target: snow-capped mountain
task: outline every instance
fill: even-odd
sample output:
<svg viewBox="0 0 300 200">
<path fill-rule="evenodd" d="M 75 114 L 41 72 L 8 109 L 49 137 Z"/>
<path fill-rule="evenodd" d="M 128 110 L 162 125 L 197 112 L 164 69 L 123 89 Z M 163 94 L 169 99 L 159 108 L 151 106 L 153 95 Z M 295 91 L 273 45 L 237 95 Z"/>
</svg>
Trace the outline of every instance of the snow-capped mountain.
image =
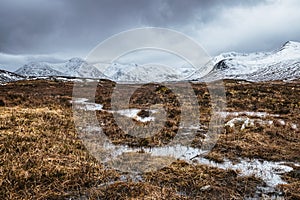
<svg viewBox="0 0 300 200">
<path fill-rule="evenodd" d="M 15 73 L 25 76 L 43 77 L 52 76 L 64 76 L 73 77 L 94 78 L 108 78 L 96 68 L 92 65 L 90 65 L 85 61 L 83 59 L 77 58 L 73 58 L 63 63 L 58 63 L 52 64 L 54 63 L 40 62 L 34 62 L 27 64 L 15 71 Z"/>
<path fill-rule="evenodd" d="M 22 67 L 15 72 L 23 76 L 32 77 L 65 76 L 71 77 L 90 78 L 106 78 L 114 81 L 121 82 L 140 82 L 163 81 L 172 81 L 181 80 L 193 73 L 196 69 L 187 67 L 180 69 L 173 69 L 169 67 L 165 66 L 157 65 L 153 64 L 149 65 L 125 64 L 116 63 L 108 64 L 104 67 L 104 64 L 99 63 L 94 65 L 89 64 L 82 59 L 78 58 L 73 58 L 64 63 L 56 63 L 56 64 L 44 62 L 36 62 L 27 64 Z"/>
<path fill-rule="evenodd" d="M 300 78 L 300 43 L 291 41 L 287 42 L 278 49 L 270 52 L 242 53 L 230 52 L 221 54 L 213 58 L 210 64 L 214 66 L 212 71 L 204 77 L 200 76 L 193 67 L 183 67 L 174 69 L 164 66 L 157 66 L 153 65 L 147 66 L 140 66 L 135 64 L 123 65 L 115 63 L 103 70 L 103 73 L 111 79 L 115 81 L 163 81 L 184 80 L 189 80 L 212 81 L 222 79 L 244 79 L 250 81 L 286 80 L 290 80 Z"/>
<path fill-rule="evenodd" d="M 209 74 L 204 77 L 199 79 L 205 81 L 211 80 L 226 79 L 243 79 L 251 81 L 257 81 L 280 80 L 290 80 L 300 78 L 300 43 L 290 41 L 285 43 L 282 47 L 277 50 L 270 52 L 265 52 L 245 54 L 237 53 L 233 52 L 227 53 L 222 54 L 212 59 L 214 66 L 213 70 Z M 194 79 L 197 79 L 197 72 L 193 76 Z"/>
<path fill-rule="evenodd" d="M 94 66 L 89 64 L 84 60 L 80 58 L 73 58 L 71 59 L 65 63 L 53 65 L 52 68 L 63 73 L 66 76 L 76 77 L 89 78 L 107 78 L 106 76 L 95 67 Z"/>
<path fill-rule="evenodd" d="M 42 76 L 63 76 L 64 74 L 52 68 L 51 64 L 44 62 L 34 62 L 27 64 L 15 71 L 17 74 L 29 77 L 29 76 L 33 76 L 37 77 Z"/>
<path fill-rule="evenodd" d="M 24 79 L 24 77 L 14 73 L 4 70 L 0 70 L 0 83 L 2 83 L 16 81 Z"/>
<path fill-rule="evenodd" d="M 180 71 L 175 69 L 171 69 L 170 67 L 166 66 L 162 66 L 153 64 L 149 65 L 126 64 L 113 63 L 113 64 L 106 68 L 103 72 L 103 73 L 111 79 L 118 82 L 129 82 L 136 81 L 140 82 L 161 81 L 171 81 L 180 80 L 185 77 L 188 72 L 189 74 L 189 70 L 184 71 Z"/>
<path fill-rule="evenodd" d="M 88 63 L 84 60 L 79 58 L 72 58 L 66 62 L 57 64 L 42 62 L 29 63 L 16 71 L 17 74 L 25 76 L 33 76 L 37 77 L 46 76 L 62 76 L 86 78 L 105 78 L 119 82 L 135 82 L 166 81 L 187 80 L 210 81 L 221 79 L 244 79 L 250 81 L 286 80 L 291 80 L 300 78 L 300 43 L 289 41 L 278 49 L 270 52 L 247 53 L 239 53 L 233 52 L 223 53 L 213 58 L 210 64 L 214 66 L 210 73 L 203 77 L 193 68 L 188 66 L 176 68 L 158 65 L 148 65 L 126 64 L 115 63 L 109 64 L 99 63 L 92 65 Z"/>
</svg>

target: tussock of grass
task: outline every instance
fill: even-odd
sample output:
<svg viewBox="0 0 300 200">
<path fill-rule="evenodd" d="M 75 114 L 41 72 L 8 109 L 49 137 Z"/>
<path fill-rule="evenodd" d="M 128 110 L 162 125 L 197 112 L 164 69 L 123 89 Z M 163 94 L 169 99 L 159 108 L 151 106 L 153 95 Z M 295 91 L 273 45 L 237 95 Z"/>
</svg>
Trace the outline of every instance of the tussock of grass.
<svg viewBox="0 0 300 200">
<path fill-rule="evenodd" d="M 160 199 L 172 199 L 176 200 L 189 199 L 177 193 L 172 189 L 171 188 L 155 186 L 155 185 L 149 183 L 123 182 L 117 182 L 115 183 L 101 188 L 97 190 L 94 190 L 90 197 L 93 199 L 126 199 L 135 200 L 141 199 L 145 200 Z"/>
<path fill-rule="evenodd" d="M 290 184 L 284 185 L 280 185 L 279 188 L 283 190 L 285 194 L 285 199 L 291 200 L 294 199 L 300 199 L 300 167 L 293 166 L 294 170 L 284 175 L 284 179 Z"/>
<path fill-rule="evenodd" d="M 259 125 L 244 130 L 243 131 L 239 130 L 221 135 L 217 143 L 213 149 L 208 156 L 211 158 L 215 156 L 218 161 L 218 157 L 226 156 L 225 157 L 233 160 L 239 157 L 256 158 L 260 158 L 265 160 L 276 161 L 283 161 L 300 162 L 299 150 L 300 148 L 300 134 L 299 130 L 293 130 L 287 125 L 275 127 L 274 125 Z"/>
<path fill-rule="evenodd" d="M 184 162 L 178 161 L 170 166 L 162 169 L 157 172 L 147 173 L 144 178 L 151 183 L 155 185 L 162 186 L 166 186 L 169 188 L 174 188 L 178 193 L 183 194 L 189 198 L 202 199 L 207 199 L 209 196 L 209 199 L 242 199 L 247 193 L 250 197 L 254 193 L 257 185 L 262 184 L 261 180 L 253 177 L 239 177 L 236 171 L 232 170 L 224 170 L 216 168 L 203 165 L 190 165 Z"/>
<path fill-rule="evenodd" d="M 0 183 L 1 187 L 0 194 L 5 199 L 52 199 L 72 197 L 87 197 L 91 199 L 184 199 L 223 195 L 227 197 L 236 197 L 246 193 L 250 194 L 256 184 L 261 182 L 253 178 L 241 178 L 233 171 L 227 171 L 201 166 L 196 167 L 180 162 L 173 165 L 169 168 L 165 168 L 159 172 L 146 174 L 145 178 L 146 182 L 117 182 L 110 184 L 105 183 L 118 180 L 119 174 L 112 170 L 106 170 L 93 158 L 87 152 L 81 142 L 76 137 L 72 120 L 71 110 L 58 107 L 55 111 L 48 108 L 40 108 L 32 109 L 17 107 L 10 108 L 0 108 L 1 114 L 0 130 L 1 152 L 1 168 L 0 166 L 1 176 Z M 230 179 L 232 183 L 231 188 L 224 189 L 225 183 Z M 200 189 L 207 185 L 211 185 L 207 191 Z M 244 184 L 241 191 L 240 184 Z"/>
<path fill-rule="evenodd" d="M 0 126 L 0 163 L 0 170 L 1 174 L 0 179 L 0 193 L 1 199 L 40 199 L 59 198 L 71 196 L 77 196 L 85 192 L 103 182 L 116 179 L 118 176 L 117 172 L 104 170 L 102 166 L 93 158 L 87 152 L 79 139 L 75 135 L 73 123 L 71 119 L 72 113 L 68 108 L 63 110 L 59 107 L 55 110 L 50 110 L 46 108 L 27 109 L 27 108 L 14 107 L 12 108 L 0 108 L 1 115 Z"/>
</svg>

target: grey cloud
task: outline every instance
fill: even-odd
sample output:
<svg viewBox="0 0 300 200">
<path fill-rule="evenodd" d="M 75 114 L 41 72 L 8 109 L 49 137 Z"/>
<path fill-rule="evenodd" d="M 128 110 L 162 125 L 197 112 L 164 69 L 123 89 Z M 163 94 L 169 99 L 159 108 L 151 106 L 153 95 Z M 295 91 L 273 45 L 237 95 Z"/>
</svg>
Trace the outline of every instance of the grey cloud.
<svg viewBox="0 0 300 200">
<path fill-rule="evenodd" d="M 125 0 L 28 0 L 2 0 L 0 4 L 0 52 L 7 54 L 58 54 L 66 57 L 79 56 L 83 57 L 100 42 L 112 35 L 129 29 L 148 26 L 156 26 L 174 29 L 182 32 L 192 37 L 203 45 L 212 54 L 231 50 L 240 51 L 267 50 L 277 47 L 286 40 L 300 40 L 299 26 L 293 23 L 300 20 L 300 16 L 293 12 L 299 3 L 295 0 L 250 0 L 246 1 L 234 0 L 229 1 L 219 0 Z M 282 18 L 282 20 L 276 18 L 277 9 Z M 268 4 L 273 10 L 269 18 Z M 240 9 L 242 13 L 235 11 Z"/>
<path fill-rule="evenodd" d="M 50 3 L 43 1 L 32 0 L 26 1 L 15 1 L 13 0 L 8 2 L 4 0 L 1 4 L 0 17 L 0 51 L 10 53 L 17 53 L 24 52 L 29 53 L 39 51 L 44 51 L 43 47 L 47 42 L 47 40 L 56 29 L 59 28 L 57 21 L 60 16 L 55 13 L 60 12 L 59 5 L 54 2 Z"/>
<path fill-rule="evenodd" d="M 0 69 L 6 69 L 4 70 L 14 71 L 23 65 L 32 62 L 44 62 L 57 63 L 66 61 L 67 60 L 63 57 L 59 55 L 48 54 L 28 55 L 27 54 L 17 55 L 8 54 L 0 53 Z"/>
<path fill-rule="evenodd" d="M 237 0 L 231 1 L 223 1 L 219 0 L 209 1 L 202 1 L 192 0 L 188 1 L 176 0 L 156 0 L 152 1 L 142 0 L 129 0 L 125 1 L 117 0 L 113 1 L 109 0 L 103 0 L 99 1 L 93 0 L 54 0 L 50 1 L 42 0 L 29 0 L 25 1 L 11 0 L 5 0 L 1 2 L 0 13 L 0 51 L 7 53 L 48 53 L 66 51 L 73 53 L 77 51 L 85 52 L 94 46 L 100 41 L 115 33 L 131 28 L 146 26 L 176 27 L 189 22 L 194 18 L 196 14 L 200 21 L 206 21 L 214 18 L 221 7 L 231 6 L 239 4 Z M 247 5 L 255 4 L 259 1 L 247 1 Z"/>
<path fill-rule="evenodd" d="M 220 10 L 225 9 L 228 7 L 237 6 L 252 6 L 266 2 L 264 1 L 255 0 L 245 1 L 233 0 L 229 1 L 219 0 L 191 0 L 187 1 L 177 0 L 163 0 L 159 1 L 154 1 L 157 3 L 152 5 L 146 12 L 151 12 L 143 16 L 143 19 L 148 23 L 155 26 L 165 26 L 180 25 L 186 23 L 188 23 L 196 17 L 200 21 L 204 23 L 213 19 L 218 16 Z"/>
</svg>

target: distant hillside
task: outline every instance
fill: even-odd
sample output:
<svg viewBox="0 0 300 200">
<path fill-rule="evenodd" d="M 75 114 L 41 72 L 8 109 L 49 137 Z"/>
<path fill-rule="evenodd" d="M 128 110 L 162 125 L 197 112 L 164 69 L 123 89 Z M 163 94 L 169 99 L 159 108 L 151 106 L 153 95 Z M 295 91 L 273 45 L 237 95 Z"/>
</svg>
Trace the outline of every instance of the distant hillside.
<svg viewBox="0 0 300 200">
<path fill-rule="evenodd" d="M 288 41 L 278 49 L 270 52 L 244 53 L 229 52 L 220 54 L 212 59 L 210 64 L 214 66 L 212 71 L 204 77 L 192 67 L 183 67 L 175 68 L 165 66 L 153 65 L 147 66 L 135 64 L 127 64 L 113 63 L 104 67 L 101 63 L 94 65 L 88 64 L 85 60 L 78 58 L 72 58 L 66 62 L 57 64 L 42 62 L 37 62 L 26 64 L 15 72 L 22 76 L 33 76 L 37 77 L 60 76 L 70 77 L 91 78 L 104 78 L 119 82 L 151 82 L 187 80 L 204 81 L 212 81 L 222 79 L 242 79 L 250 81 L 286 80 L 291 80 L 300 78 L 300 43 L 291 41 Z"/>
<path fill-rule="evenodd" d="M 24 79 L 24 77 L 15 73 L 10 72 L 5 70 L 0 70 L 0 83 L 10 82 Z"/>
</svg>

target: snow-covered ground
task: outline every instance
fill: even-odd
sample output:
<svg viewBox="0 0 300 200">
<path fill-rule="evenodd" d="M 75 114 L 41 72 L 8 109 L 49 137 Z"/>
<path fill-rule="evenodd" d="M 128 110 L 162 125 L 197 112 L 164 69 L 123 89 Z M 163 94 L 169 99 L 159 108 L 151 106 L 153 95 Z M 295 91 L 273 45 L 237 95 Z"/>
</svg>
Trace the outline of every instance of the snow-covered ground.
<svg viewBox="0 0 300 200">
<path fill-rule="evenodd" d="M 242 112 L 218 112 L 217 114 L 221 115 L 219 116 L 226 118 L 224 117 L 231 116 L 237 116 L 244 115 L 254 117 L 265 117 L 269 116 L 278 117 L 281 115 L 275 114 L 270 114 L 266 112 L 256 112 L 244 111 Z"/>
<path fill-rule="evenodd" d="M 230 117 L 230 119 L 225 123 L 225 127 L 227 126 L 231 128 L 235 128 L 237 125 L 241 125 L 240 130 L 245 130 L 243 129 L 254 127 L 256 123 L 264 125 L 273 125 L 275 121 L 279 124 L 283 126 L 289 126 L 291 129 L 298 130 L 298 125 L 295 123 L 291 122 L 285 123 L 287 122 L 282 119 L 266 119 L 267 116 L 270 116 L 278 118 L 280 117 L 280 115 L 274 114 L 269 114 L 265 112 L 219 112 L 220 116 L 225 117 Z"/>
</svg>

